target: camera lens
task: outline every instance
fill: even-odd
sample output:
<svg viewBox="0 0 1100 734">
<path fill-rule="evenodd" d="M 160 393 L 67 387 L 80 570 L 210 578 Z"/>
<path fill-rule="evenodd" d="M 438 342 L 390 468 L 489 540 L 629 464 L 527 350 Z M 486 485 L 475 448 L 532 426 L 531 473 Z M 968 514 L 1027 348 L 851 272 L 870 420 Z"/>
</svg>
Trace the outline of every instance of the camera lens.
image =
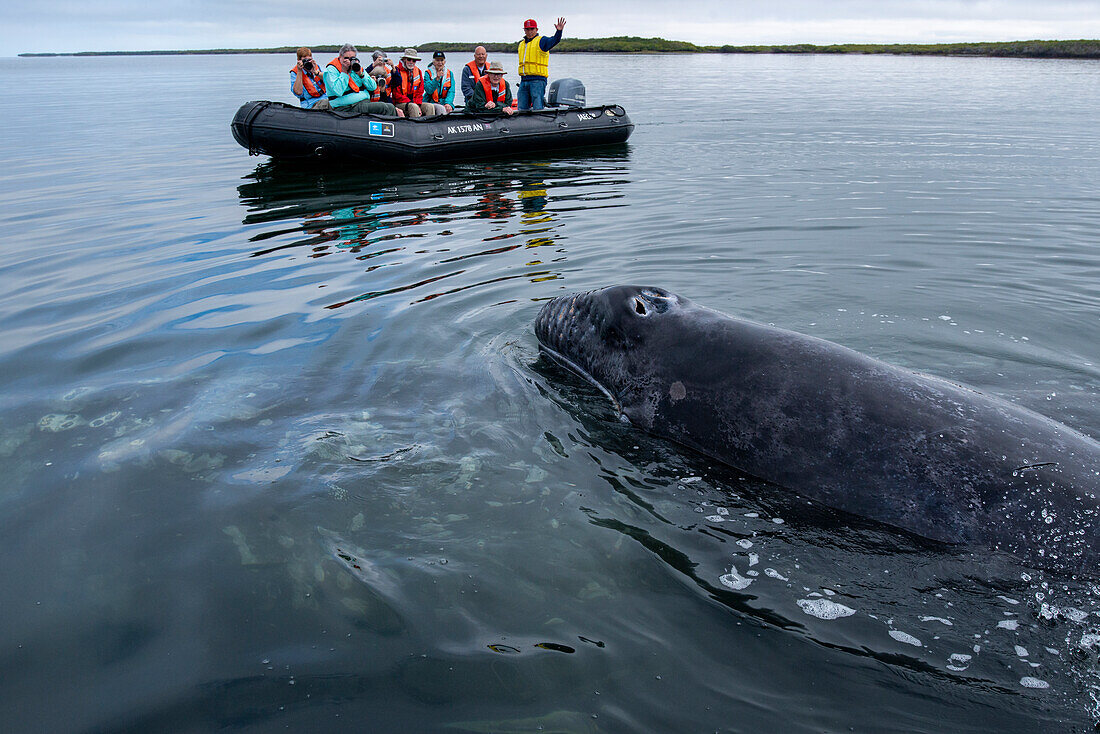
<svg viewBox="0 0 1100 734">
<path fill-rule="evenodd" d="M 311 70 L 313 65 L 312 61 L 308 60 L 304 60 L 302 63 L 302 68 L 307 71 Z"/>
</svg>

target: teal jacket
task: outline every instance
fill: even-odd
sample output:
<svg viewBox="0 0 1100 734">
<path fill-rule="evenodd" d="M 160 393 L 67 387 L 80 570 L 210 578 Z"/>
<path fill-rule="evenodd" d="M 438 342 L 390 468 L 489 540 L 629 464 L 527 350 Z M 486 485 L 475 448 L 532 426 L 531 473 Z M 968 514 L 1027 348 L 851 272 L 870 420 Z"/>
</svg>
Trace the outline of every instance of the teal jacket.
<svg viewBox="0 0 1100 734">
<path fill-rule="evenodd" d="M 431 97 L 434 92 L 438 91 L 440 98 L 437 104 L 448 104 L 454 107 L 454 100 L 457 86 L 455 82 L 454 76 L 450 69 L 445 69 L 447 75 L 450 79 L 450 87 L 445 96 L 442 90 L 444 81 L 442 77 L 436 77 L 437 72 L 434 65 L 430 65 L 424 75 L 424 94 L 423 98 L 425 102 L 434 101 Z"/>
<path fill-rule="evenodd" d="M 377 85 L 374 79 L 370 76 L 364 77 L 354 72 L 346 73 L 339 70 L 334 66 L 327 65 L 324 72 L 324 81 L 326 92 L 329 98 L 331 107 L 336 108 L 352 105 L 360 101 L 369 101 Z M 361 91 L 357 92 L 349 92 L 351 78 L 355 81 Z"/>
</svg>

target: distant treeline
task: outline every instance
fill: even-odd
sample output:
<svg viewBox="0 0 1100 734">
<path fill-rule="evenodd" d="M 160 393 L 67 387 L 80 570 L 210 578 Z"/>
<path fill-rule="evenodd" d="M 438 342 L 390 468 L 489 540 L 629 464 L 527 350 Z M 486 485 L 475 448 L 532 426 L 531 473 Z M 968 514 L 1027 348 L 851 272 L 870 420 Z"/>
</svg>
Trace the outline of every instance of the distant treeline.
<svg viewBox="0 0 1100 734">
<path fill-rule="evenodd" d="M 933 44 L 839 44 L 823 46 L 809 44 L 736 46 L 702 46 L 683 41 L 622 36 L 618 37 L 583 39 L 564 38 L 554 52 L 599 53 L 727 53 L 750 54 L 870 54 L 1060 58 L 1100 58 L 1100 40 L 1028 41 Z M 277 48 L 92 52 L 60 53 L 22 53 L 24 57 L 73 56 L 128 56 L 246 54 L 264 53 L 293 54 L 297 47 L 275 47 Z M 423 43 L 415 46 L 423 57 L 430 57 L 431 52 L 439 50 L 449 53 L 469 54 L 476 45 L 483 45 L 492 53 L 514 52 L 519 39 L 507 42 L 443 42 Z M 340 44 L 323 44 L 309 47 L 316 54 L 337 53 Z M 379 47 L 364 43 L 355 45 L 360 52 L 368 53 Z M 403 48 L 381 47 L 392 55 L 401 53 Z"/>
</svg>

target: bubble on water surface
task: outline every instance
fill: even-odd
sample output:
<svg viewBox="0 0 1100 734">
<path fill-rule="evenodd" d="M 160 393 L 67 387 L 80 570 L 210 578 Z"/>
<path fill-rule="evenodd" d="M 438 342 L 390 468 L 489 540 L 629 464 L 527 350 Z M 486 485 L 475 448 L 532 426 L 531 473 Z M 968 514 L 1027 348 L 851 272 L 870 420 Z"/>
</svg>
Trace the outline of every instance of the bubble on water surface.
<svg viewBox="0 0 1100 734">
<path fill-rule="evenodd" d="M 1040 689 L 1046 689 L 1050 687 L 1049 683 L 1043 680 L 1029 676 L 1026 676 L 1020 679 L 1020 685 L 1027 688 Z"/>
<path fill-rule="evenodd" d="M 736 590 L 741 590 L 747 588 L 753 581 L 753 579 L 741 576 L 737 571 L 736 567 L 731 567 L 730 571 L 726 574 L 720 577 L 720 581 L 723 585 Z"/>
<path fill-rule="evenodd" d="M 949 656 L 947 668 L 953 671 L 960 672 L 967 669 L 972 659 L 972 654 L 954 653 Z"/>
<path fill-rule="evenodd" d="M 923 646 L 920 640 L 912 635 L 899 630 L 889 630 L 888 634 L 897 641 L 917 647 L 923 647 Z"/>
<path fill-rule="evenodd" d="M 797 600 L 797 605 L 807 614 L 825 620 L 832 620 L 853 615 L 856 610 L 839 603 L 822 598 L 815 598 L 813 599 L 801 599 Z"/>
</svg>

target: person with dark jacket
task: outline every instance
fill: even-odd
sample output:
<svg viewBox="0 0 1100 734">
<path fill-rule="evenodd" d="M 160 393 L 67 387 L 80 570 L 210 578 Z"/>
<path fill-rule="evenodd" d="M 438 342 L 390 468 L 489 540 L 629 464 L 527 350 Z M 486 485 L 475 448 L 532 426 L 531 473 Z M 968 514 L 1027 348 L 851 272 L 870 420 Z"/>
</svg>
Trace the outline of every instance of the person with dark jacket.
<svg viewBox="0 0 1100 734">
<path fill-rule="evenodd" d="M 487 50 L 482 46 L 475 47 L 473 60 L 463 66 L 460 85 L 463 93 L 464 103 L 468 105 L 472 99 L 475 85 L 479 83 L 482 76 L 486 74 L 488 69 Z"/>
<path fill-rule="evenodd" d="M 502 113 L 510 116 L 515 111 L 512 106 L 513 99 L 511 89 L 507 82 L 503 78 L 506 73 L 500 62 L 492 62 L 489 66 L 487 73 L 474 88 L 472 98 L 467 103 L 466 108 L 468 112 L 487 113 Z"/>
</svg>

